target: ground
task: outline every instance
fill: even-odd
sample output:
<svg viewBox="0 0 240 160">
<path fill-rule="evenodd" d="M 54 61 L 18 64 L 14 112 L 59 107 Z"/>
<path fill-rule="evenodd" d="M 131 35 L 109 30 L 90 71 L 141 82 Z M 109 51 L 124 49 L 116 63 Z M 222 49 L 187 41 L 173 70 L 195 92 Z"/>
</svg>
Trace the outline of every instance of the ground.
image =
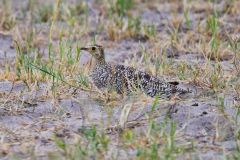
<svg viewBox="0 0 240 160">
<path fill-rule="evenodd" d="M 169 1 L 155 0 L 146 1 L 142 0 L 89 0 L 83 1 L 65 0 L 49 0 L 45 1 L 37 0 L 0 0 L 0 159 L 172 159 L 240 159 L 239 141 L 240 137 L 239 113 L 240 108 L 240 1 L 214 0 L 210 1 L 200 0 L 193 1 L 187 0 L 173 0 Z M 98 91 L 92 83 L 89 74 L 92 58 L 89 54 L 80 51 L 80 47 L 95 43 L 100 44 L 104 46 L 107 61 L 135 67 L 167 81 L 179 81 L 182 88 L 190 88 L 192 93 L 175 97 L 169 99 L 148 97 L 139 91 L 128 96 L 122 97 L 113 92 Z"/>
</svg>

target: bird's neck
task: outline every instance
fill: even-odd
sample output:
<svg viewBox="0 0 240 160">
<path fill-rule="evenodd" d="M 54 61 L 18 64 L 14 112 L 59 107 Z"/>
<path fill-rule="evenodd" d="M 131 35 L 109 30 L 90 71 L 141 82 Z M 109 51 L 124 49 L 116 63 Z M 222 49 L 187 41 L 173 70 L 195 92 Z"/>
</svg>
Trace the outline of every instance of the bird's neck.
<svg viewBox="0 0 240 160">
<path fill-rule="evenodd" d="M 106 63 L 105 59 L 101 59 L 99 60 L 98 58 L 98 60 L 94 58 L 93 58 L 91 62 L 91 67 L 93 71 L 95 68 L 106 64 Z"/>
<path fill-rule="evenodd" d="M 104 50 L 102 49 L 100 50 L 101 54 L 100 53 L 101 56 L 96 59 L 96 64 L 99 65 L 104 65 L 106 63 L 105 58 Z"/>
<path fill-rule="evenodd" d="M 102 65 L 106 64 L 106 62 L 104 58 L 96 60 L 96 65 Z"/>
<path fill-rule="evenodd" d="M 97 66 L 105 65 L 106 63 L 104 54 L 104 50 L 101 50 L 101 57 L 94 57 L 92 63 L 92 67 L 95 68 Z"/>
<path fill-rule="evenodd" d="M 101 56 L 97 59 L 97 63 L 100 65 L 102 65 L 106 63 L 105 58 L 105 54 L 103 49 L 100 50 L 101 54 L 100 53 Z"/>
</svg>

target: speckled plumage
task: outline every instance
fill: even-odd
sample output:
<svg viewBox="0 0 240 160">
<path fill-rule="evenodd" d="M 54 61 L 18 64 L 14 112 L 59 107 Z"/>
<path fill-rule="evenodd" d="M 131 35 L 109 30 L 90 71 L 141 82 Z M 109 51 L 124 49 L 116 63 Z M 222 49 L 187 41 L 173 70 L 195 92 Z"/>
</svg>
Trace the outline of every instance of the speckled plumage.
<svg viewBox="0 0 240 160">
<path fill-rule="evenodd" d="M 146 94 L 152 97 L 156 96 L 156 95 L 169 97 L 176 93 L 186 93 L 190 90 L 185 90 L 177 86 L 178 83 L 165 82 L 154 76 L 142 71 L 140 71 L 132 67 L 128 67 L 123 65 L 115 65 L 105 62 L 104 51 L 103 47 L 99 45 L 93 45 L 88 47 L 82 48 L 82 50 L 86 50 L 92 54 L 96 60 L 96 62 L 91 72 L 91 77 L 95 85 L 100 89 L 107 88 L 111 90 L 116 90 L 120 94 L 128 94 L 132 91 L 138 88 L 142 90 Z"/>
</svg>

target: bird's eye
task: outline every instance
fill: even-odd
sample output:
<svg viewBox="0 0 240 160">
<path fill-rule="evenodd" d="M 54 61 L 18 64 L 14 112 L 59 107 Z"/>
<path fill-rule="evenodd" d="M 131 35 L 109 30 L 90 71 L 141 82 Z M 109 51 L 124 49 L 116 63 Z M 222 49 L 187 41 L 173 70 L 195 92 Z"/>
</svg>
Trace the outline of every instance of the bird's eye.
<svg viewBox="0 0 240 160">
<path fill-rule="evenodd" d="M 92 50 L 95 51 L 96 49 L 96 47 L 92 47 Z"/>
</svg>

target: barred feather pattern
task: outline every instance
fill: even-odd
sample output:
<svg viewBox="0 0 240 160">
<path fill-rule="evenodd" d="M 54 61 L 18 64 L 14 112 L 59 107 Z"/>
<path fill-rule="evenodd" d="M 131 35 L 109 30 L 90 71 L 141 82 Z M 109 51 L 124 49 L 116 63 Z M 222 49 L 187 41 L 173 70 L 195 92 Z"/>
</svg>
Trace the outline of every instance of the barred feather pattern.
<svg viewBox="0 0 240 160">
<path fill-rule="evenodd" d="M 184 93 L 189 93 L 190 91 L 178 87 L 177 84 L 172 83 L 163 81 L 158 78 L 147 73 L 142 71 L 140 71 L 132 67 L 128 67 L 123 65 L 113 65 L 109 63 L 105 62 L 103 63 L 97 63 L 93 68 L 91 75 L 94 84 L 100 89 L 105 88 L 116 90 L 118 94 L 128 94 L 137 89 L 141 89 L 143 92 L 149 96 L 153 97 L 159 95 L 157 96 L 164 97 L 169 97 L 174 94 L 177 93 L 181 94 Z"/>
</svg>

